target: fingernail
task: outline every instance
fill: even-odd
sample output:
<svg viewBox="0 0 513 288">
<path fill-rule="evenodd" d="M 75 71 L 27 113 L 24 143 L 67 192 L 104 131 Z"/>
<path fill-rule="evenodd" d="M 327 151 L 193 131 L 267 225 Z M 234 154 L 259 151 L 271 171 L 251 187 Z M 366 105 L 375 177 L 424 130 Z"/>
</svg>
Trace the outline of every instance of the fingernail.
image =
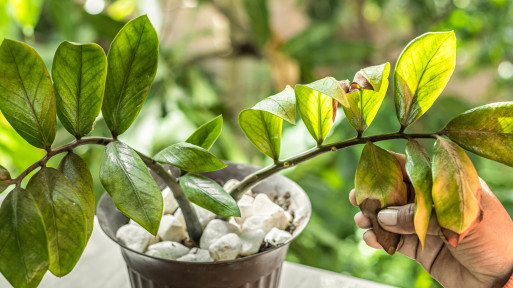
<svg viewBox="0 0 513 288">
<path fill-rule="evenodd" d="M 397 218 L 398 210 L 390 209 L 384 209 L 380 211 L 377 216 L 378 220 L 382 225 L 391 226 L 397 225 Z"/>
</svg>

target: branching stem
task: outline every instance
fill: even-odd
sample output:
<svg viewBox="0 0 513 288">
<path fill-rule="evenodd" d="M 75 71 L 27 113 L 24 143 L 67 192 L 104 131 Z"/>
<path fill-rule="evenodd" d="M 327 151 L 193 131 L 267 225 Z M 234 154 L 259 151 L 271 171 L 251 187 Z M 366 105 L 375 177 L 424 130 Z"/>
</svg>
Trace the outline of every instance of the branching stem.
<svg viewBox="0 0 513 288">
<path fill-rule="evenodd" d="M 306 161 L 326 152 L 335 151 L 355 145 L 360 144 L 364 144 L 369 141 L 372 142 L 376 142 L 393 139 L 426 138 L 431 138 L 436 139 L 437 137 L 442 135 L 442 132 L 427 134 L 410 134 L 399 132 L 384 134 L 365 137 L 357 137 L 329 144 L 324 144 L 304 152 L 300 154 L 278 162 L 263 168 L 249 175 L 245 178 L 237 185 L 232 188 L 229 192 L 232 197 L 236 200 L 240 199 L 245 192 L 253 187 L 259 182 L 285 169 L 289 168 Z"/>
</svg>

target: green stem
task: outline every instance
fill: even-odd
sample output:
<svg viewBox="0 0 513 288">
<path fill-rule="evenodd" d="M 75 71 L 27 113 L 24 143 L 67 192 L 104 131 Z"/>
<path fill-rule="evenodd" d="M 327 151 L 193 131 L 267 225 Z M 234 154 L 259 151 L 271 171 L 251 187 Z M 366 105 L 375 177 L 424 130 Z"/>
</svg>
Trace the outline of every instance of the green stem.
<svg viewBox="0 0 513 288">
<path fill-rule="evenodd" d="M 151 158 L 141 153 L 137 152 L 142 159 L 148 167 L 158 175 L 171 190 L 176 200 L 180 207 L 186 223 L 186 226 L 189 236 L 194 242 L 199 243 L 203 231 L 196 212 L 192 204 L 187 198 L 182 189 L 179 183 L 178 179 L 175 178 L 170 171 L 166 169 L 160 164 Z"/>
<path fill-rule="evenodd" d="M 283 170 L 294 166 L 327 152 L 335 151 L 355 145 L 360 144 L 364 144 L 369 141 L 372 142 L 376 142 L 393 139 L 426 138 L 435 138 L 443 134 L 439 133 L 425 134 L 410 134 L 399 132 L 363 137 L 358 137 L 345 140 L 329 144 L 325 144 L 311 149 L 300 154 L 278 162 L 263 168 L 249 175 L 231 189 L 230 194 L 237 202 L 243 194 L 254 186 L 259 182 Z"/>
</svg>

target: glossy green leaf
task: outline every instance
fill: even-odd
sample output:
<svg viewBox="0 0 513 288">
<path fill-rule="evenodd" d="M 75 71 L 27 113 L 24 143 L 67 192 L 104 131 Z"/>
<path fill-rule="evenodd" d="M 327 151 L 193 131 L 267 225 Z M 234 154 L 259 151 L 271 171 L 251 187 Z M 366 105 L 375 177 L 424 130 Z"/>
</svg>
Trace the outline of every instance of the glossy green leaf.
<svg viewBox="0 0 513 288">
<path fill-rule="evenodd" d="M 196 130 L 189 137 L 185 142 L 201 147 L 207 150 L 209 150 L 218 138 L 222 131 L 223 123 L 223 118 L 221 114 L 219 116 L 202 125 Z"/>
<path fill-rule="evenodd" d="M 44 222 L 36 204 L 36 200 L 28 192 L 21 188 L 16 188 L 9 193 L 2 203 L 0 210 L 0 253 L 0 273 L 9 281 L 12 286 L 19 288 L 30 288 L 37 287 L 44 275 L 48 269 L 49 263 L 48 245 Z"/>
<path fill-rule="evenodd" d="M 11 178 L 9 171 L 7 169 L 0 165 L 0 193 L 2 193 L 10 184 L 4 182 L 10 180 Z"/>
<path fill-rule="evenodd" d="M 361 134 L 371 123 L 375 117 L 381 105 L 386 93 L 388 86 L 388 79 L 390 68 L 389 62 L 381 65 L 365 68 L 358 72 L 355 77 L 354 82 L 359 84 L 360 88 L 345 94 L 347 101 L 340 102 L 350 124 Z"/>
<path fill-rule="evenodd" d="M 452 119 L 445 127 L 444 132 L 448 137 L 462 147 L 483 157 L 505 164 L 509 166 L 513 166 L 513 102 L 504 102 L 500 103 L 495 103 L 479 107 L 468 111 Z"/>
<path fill-rule="evenodd" d="M 296 103 L 299 113 L 309 132 L 320 146 L 328 134 L 333 124 L 333 116 L 336 111 L 333 104 L 336 99 L 333 95 L 337 95 L 337 91 L 343 94 L 343 92 L 338 83 L 331 82 L 329 78 L 325 78 L 307 85 L 296 85 L 295 89 L 296 97 Z"/>
<path fill-rule="evenodd" d="M 285 89 L 277 94 L 266 98 L 259 102 L 254 106 L 250 109 L 259 110 L 268 112 L 292 124 L 295 124 L 296 103 L 296 99 L 294 89 L 288 85 Z"/>
<path fill-rule="evenodd" d="M 113 142 L 108 144 L 102 158 L 100 169 L 100 179 L 103 186 L 112 198 L 117 208 L 127 216 L 139 224 L 153 235 L 157 234 L 163 210 L 163 201 L 161 191 L 143 161 L 135 151 L 125 144 L 120 142 Z"/>
<path fill-rule="evenodd" d="M 205 172 L 218 170 L 228 166 L 220 160 L 213 154 L 201 147 L 185 142 L 171 145 L 157 153 L 153 159 L 161 163 L 169 164 L 188 172 Z"/>
<path fill-rule="evenodd" d="M 256 38 L 257 43 L 263 46 L 269 39 L 271 34 L 270 24 L 269 13 L 267 6 L 267 0 L 257 0 L 259 1 L 251 0 L 243 0 L 242 2 L 245 10 L 245 14 L 248 16 L 252 32 L 251 34 Z"/>
<path fill-rule="evenodd" d="M 192 174 L 188 174 L 180 178 L 180 184 L 185 194 L 190 201 L 222 217 L 232 217 L 230 216 L 240 217 L 240 210 L 235 200 L 217 183 L 213 180 L 204 176 Z"/>
<path fill-rule="evenodd" d="M 406 146 L 406 161 L 405 168 L 411 182 L 415 191 L 415 201 L 414 224 L 415 230 L 423 248 L 424 248 L 427 231 L 431 215 L 433 202 L 432 197 L 432 191 L 433 181 L 431 165 L 431 161 L 425 149 L 417 141 L 410 139 Z"/>
<path fill-rule="evenodd" d="M 157 33 L 146 15 L 143 15 L 132 20 L 126 24 L 116 36 L 111 45 L 108 54 L 108 68 L 105 91 L 102 109 L 102 113 L 105 120 L 113 135 L 119 135 L 126 131 L 136 118 L 141 109 L 156 74 L 158 63 L 158 50 L 159 42 Z"/>
<path fill-rule="evenodd" d="M 43 61 L 34 49 L 23 43 L 14 40 L 4 39 L 0 48 L 0 109 L 5 117 L 11 125 L 27 142 L 36 147 L 41 148 L 49 148 L 53 142 L 56 132 L 56 111 L 54 93 L 51 79 Z"/>
<path fill-rule="evenodd" d="M 26 187 L 27 192 L 31 194 L 35 200 L 38 208 L 41 213 L 46 229 L 48 240 L 49 257 L 50 257 L 49 269 L 54 275 L 61 277 L 70 273 L 78 261 L 86 245 L 86 223 L 84 214 L 77 191 L 60 171 L 53 168 L 48 168 L 44 167 L 32 177 Z"/>
<path fill-rule="evenodd" d="M 92 129 L 95 120 L 100 112 L 104 93 L 107 70 L 107 60 L 103 50 L 98 44 L 76 44 L 65 41 L 60 44 L 55 54 L 52 69 L 52 75 L 54 83 L 57 109 L 57 113 L 65 129 L 77 138 L 87 135 Z"/>
<path fill-rule="evenodd" d="M 81 206 L 83 210 L 85 218 L 87 230 L 87 241 L 92 233 L 94 223 L 95 207 L 95 196 L 93 178 L 87 165 L 81 157 L 71 152 L 62 159 L 58 167 L 58 168 L 78 192 L 77 196 L 79 197 Z"/>
<path fill-rule="evenodd" d="M 280 154 L 281 137 L 283 120 L 276 116 L 268 112 L 260 110 L 246 109 L 239 114 L 239 125 L 246 136 L 259 150 L 276 161 L 278 161 Z"/>
<path fill-rule="evenodd" d="M 449 140 L 439 138 L 435 143 L 432 162 L 433 184 L 432 197 L 438 221 L 441 227 L 456 233 L 456 237 L 450 237 L 448 233 L 444 233 L 449 242 L 455 247 L 459 242 L 465 233 L 480 214 L 480 200 L 481 186 L 478 175 L 471 161 L 465 153 L 463 149 Z"/>
<path fill-rule="evenodd" d="M 401 167 L 397 159 L 389 152 L 377 146 L 370 142 L 368 142 L 363 149 L 359 163 L 357 167 L 355 178 L 355 192 L 358 205 L 366 199 L 376 199 L 380 201 L 382 208 L 393 205 L 402 205 L 406 204 L 407 198 L 407 190 L 403 178 Z"/>
<path fill-rule="evenodd" d="M 395 103 L 397 116 L 403 128 L 406 127 L 415 121 L 429 109 L 444 89 L 450 78 L 454 70 L 456 61 L 456 40 L 454 32 L 445 32 L 427 33 L 418 37 L 408 44 L 401 54 L 396 65 L 394 77 L 394 87 Z"/>
</svg>

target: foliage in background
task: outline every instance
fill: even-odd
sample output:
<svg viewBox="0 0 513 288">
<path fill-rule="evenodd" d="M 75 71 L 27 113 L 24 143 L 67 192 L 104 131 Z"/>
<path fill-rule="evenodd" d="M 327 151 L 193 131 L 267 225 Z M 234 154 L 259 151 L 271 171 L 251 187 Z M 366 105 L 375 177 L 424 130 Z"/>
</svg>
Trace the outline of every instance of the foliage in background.
<svg viewBox="0 0 513 288">
<path fill-rule="evenodd" d="M 511 100 L 513 77 L 513 24 L 509 20 L 513 15 L 513 1 L 503 0 L 486 1 L 450 0 L 429 1 L 399 0 L 386 1 L 372 0 L 363 1 L 305 0 L 270 1 L 260 7 L 238 4 L 233 1 L 120 0 L 116 1 L 0 0 L 0 38 L 9 37 L 27 41 L 38 50 L 50 69 L 52 56 L 62 40 L 88 42 L 93 39 L 106 50 L 115 34 L 127 20 L 146 12 L 157 26 L 161 39 L 159 70 L 143 111 L 124 140 L 136 144 L 135 148 L 147 153 L 157 151 L 188 136 L 196 127 L 220 114 L 224 114 L 225 126 L 213 153 L 228 160 L 266 164 L 266 160 L 248 141 L 239 141 L 244 137 L 236 122 L 238 112 L 265 97 L 281 91 L 287 84 L 311 82 L 329 74 L 341 79 L 351 78 L 357 69 L 397 58 L 404 43 L 425 31 L 455 30 L 458 40 L 458 51 L 455 75 L 444 92 L 445 96 L 433 104 L 432 112 L 421 118 L 409 132 L 441 130 L 447 118 L 468 110 L 476 102 Z M 402 287 L 415 282 L 417 287 L 437 286 L 423 270 L 405 257 L 397 255 L 392 258 L 365 246 L 352 219 L 357 210 L 348 203 L 347 192 L 352 188 L 357 160 L 362 150 L 358 147 L 321 157 L 284 173 L 307 190 L 314 206 L 313 219 L 305 233 L 290 247 L 289 260 Z M 0 118 L 0 161 L 16 174 L 43 156 L 40 151 L 33 149 Z M 480 173 L 513 216 L 513 188 L 512 169 L 494 162 L 469 155 Z M 295 143 L 294 147 L 280 151 L 283 158 L 315 145 L 302 123 L 292 126 L 284 122 L 282 143 Z M 398 131 L 394 113 L 378 113 L 367 133 L 371 134 Z M 356 135 L 340 110 L 327 139 L 343 139 Z M 85 147 L 77 151 L 97 174 L 101 157 L 101 148 Z M 100 117 L 91 135 L 109 135 L 104 120 Z M 382 111 L 394 111 L 391 93 L 384 98 Z M 404 150 L 404 143 L 387 142 L 382 148 Z M 62 134 L 57 133 L 56 145 L 70 141 Z M 35 4 L 22 13 L 17 3 Z M 100 182 L 94 182 L 97 198 L 103 191 Z"/>
</svg>

